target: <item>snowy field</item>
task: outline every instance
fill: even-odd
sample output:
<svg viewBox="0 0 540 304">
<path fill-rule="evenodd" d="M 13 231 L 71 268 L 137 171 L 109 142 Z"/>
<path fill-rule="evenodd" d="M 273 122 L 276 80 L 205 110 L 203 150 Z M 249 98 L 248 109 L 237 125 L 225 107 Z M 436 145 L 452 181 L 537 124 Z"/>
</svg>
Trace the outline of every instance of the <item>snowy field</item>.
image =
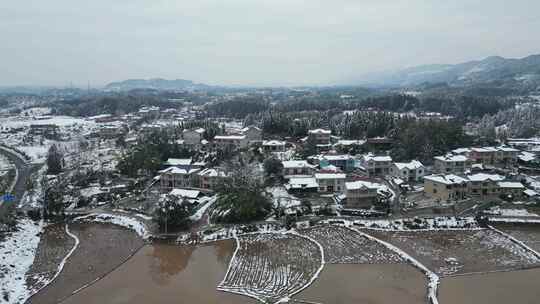
<svg viewBox="0 0 540 304">
<path fill-rule="evenodd" d="M 400 232 L 389 232 L 366 230 L 367 233 L 398 247 L 408 253 L 434 272 L 442 276 L 482 272 L 517 269 L 525 267 L 540 266 L 540 261 L 534 254 L 515 243 L 509 238 L 489 229 L 480 229 L 482 230 L 444 231 Z"/>
<path fill-rule="evenodd" d="M 288 298 L 308 286 L 319 273 L 322 267 L 324 257 L 318 244 L 303 237 L 291 234 L 266 233 L 241 236 L 237 240 L 238 247 L 230 263 L 226 276 L 218 287 L 219 290 L 246 295 L 257 299 L 265 303 L 274 303 Z"/>
<path fill-rule="evenodd" d="M 30 293 L 27 287 L 25 276 L 33 263 L 40 238 L 39 235 L 43 228 L 43 224 L 33 222 L 30 220 L 25 219 L 20 221 L 15 232 L 10 233 L 0 237 L 5 238 L 0 244 L 0 255 L 1 259 L 0 268 L 0 303 L 5 304 L 16 304 L 23 303 L 29 297 Z"/>
<path fill-rule="evenodd" d="M 368 239 L 351 229 L 339 226 L 320 226 L 299 231 L 303 234 L 312 238 L 322 245 L 324 249 L 326 262 L 336 264 L 343 264 L 348 263 L 365 264 L 400 263 L 405 262 L 400 256 L 378 243 Z"/>
</svg>

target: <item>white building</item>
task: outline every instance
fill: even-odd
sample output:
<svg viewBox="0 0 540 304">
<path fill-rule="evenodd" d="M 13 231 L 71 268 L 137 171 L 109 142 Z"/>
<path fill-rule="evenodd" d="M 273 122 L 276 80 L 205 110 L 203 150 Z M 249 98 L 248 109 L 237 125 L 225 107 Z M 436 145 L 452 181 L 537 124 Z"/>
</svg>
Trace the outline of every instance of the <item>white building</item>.
<svg viewBox="0 0 540 304">
<path fill-rule="evenodd" d="M 311 177 L 315 171 L 315 167 L 304 160 L 294 160 L 290 161 L 282 161 L 283 167 L 283 174 L 286 179 L 293 177 Z"/>
<path fill-rule="evenodd" d="M 315 178 L 319 186 L 319 192 L 345 192 L 345 186 L 346 174 L 342 173 L 316 173 Z"/>
<path fill-rule="evenodd" d="M 402 179 L 406 181 L 420 181 L 426 173 L 426 169 L 422 163 L 416 160 L 406 163 L 394 163 L 391 170 L 392 174 L 393 175 Z"/>
</svg>

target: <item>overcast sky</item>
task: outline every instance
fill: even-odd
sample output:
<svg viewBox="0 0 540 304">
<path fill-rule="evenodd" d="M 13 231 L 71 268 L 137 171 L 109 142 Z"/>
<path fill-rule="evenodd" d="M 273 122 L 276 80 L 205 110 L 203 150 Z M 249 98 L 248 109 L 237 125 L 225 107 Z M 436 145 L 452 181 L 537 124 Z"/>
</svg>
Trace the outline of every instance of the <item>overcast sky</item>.
<svg viewBox="0 0 540 304">
<path fill-rule="evenodd" d="M 4 0 L 0 8 L 0 86 L 19 85 L 67 85 L 70 81 L 80 86 L 88 82 L 95 86 L 129 78 L 182 78 L 211 84 L 232 85 L 313 85 L 343 83 L 365 73 L 431 63 L 455 63 L 497 55 L 508 57 L 521 57 L 540 52 L 540 0 L 456 0 L 448 1 L 426 0 L 130 0 Z"/>
</svg>

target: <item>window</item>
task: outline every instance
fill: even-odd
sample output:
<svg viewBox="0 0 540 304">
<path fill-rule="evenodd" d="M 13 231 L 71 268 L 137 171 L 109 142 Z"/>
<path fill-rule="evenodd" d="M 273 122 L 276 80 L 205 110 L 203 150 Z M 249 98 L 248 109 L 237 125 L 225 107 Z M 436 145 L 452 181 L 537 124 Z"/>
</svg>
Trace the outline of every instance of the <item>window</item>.
<svg viewBox="0 0 540 304">
<path fill-rule="evenodd" d="M 437 193 L 437 189 L 435 187 L 433 190 L 434 195 L 435 194 Z"/>
</svg>

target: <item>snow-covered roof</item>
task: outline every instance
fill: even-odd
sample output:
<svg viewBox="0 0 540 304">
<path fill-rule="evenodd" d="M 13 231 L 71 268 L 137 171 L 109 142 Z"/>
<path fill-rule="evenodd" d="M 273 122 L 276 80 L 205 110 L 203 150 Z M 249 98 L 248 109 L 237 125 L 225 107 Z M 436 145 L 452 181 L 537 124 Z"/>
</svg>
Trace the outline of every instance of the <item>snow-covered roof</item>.
<svg viewBox="0 0 540 304">
<path fill-rule="evenodd" d="M 374 156 L 374 155 L 370 153 L 370 154 L 363 155 L 363 160 L 366 162 L 370 161 L 379 162 L 392 162 L 392 158 L 389 156 Z"/>
<path fill-rule="evenodd" d="M 522 183 L 518 182 L 511 182 L 505 181 L 507 182 L 499 182 L 497 183 L 500 188 L 518 189 L 525 189 L 525 187 Z"/>
<path fill-rule="evenodd" d="M 518 157 L 521 161 L 528 162 L 533 160 L 536 159 L 536 155 L 534 153 L 526 152 L 522 152 Z"/>
<path fill-rule="evenodd" d="M 349 190 L 358 190 L 366 188 L 367 189 L 379 189 L 381 186 L 381 184 L 364 181 L 357 181 L 353 182 L 346 182 L 345 185 L 346 189 Z"/>
<path fill-rule="evenodd" d="M 530 189 L 528 189 L 524 191 L 524 194 L 530 197 L 536 196 L 540 195 L 535 191 Z"/>
<path fill-rule="evenodd" d="M 467 183 L 469 181 L 468 180 L 459 176 L 452 174 L 448 174 L 450 175 L 433 175 L 425 176 L 423 180 L 427 180 L 431 181 L 448 185 L 459 184 Z"/>
<path fill-rule="evenodd" d="M 315 167 L 307 162 L 308 161 L 302 160 L 292 160 L 290 161 L 283 161 L 282 163 L 284 168 L 303 168 L 307 167 L 311 168 Z"/>
<path fill-rule="evenodd" d="M 199 169 L 193 168 L 187 169 L 189 170 L 179 168 L 174 166 L 160 171 L 158 172 L 162 173 L 181 174 L 192 174 L 197 172 L 201 170 Z"/>
<path fill-rule="evenodd" d="M 472 151 L 471 150 L 470 148 L 460 148 L 452 150 L 452 153 L 457 154 L 466 154 Z"/>
<path fill-rule="evenodd" d="M 363 140 L 339 140 L 335 145 L 347 146 L 354 145 L 362 145 L 367 141 Z"/>
<path fill-rule="evenodd" d="M 191 164 L 192 160 L 191 158 L 184 159 L 170 158 L 166 161 L 166 163 L 164 164 L 171 166 L 187 166 Z"/>
<path fill-rule="evenodd" d="M 321 157 L 329 161 L 333 161 L 346 160 L 352 159 L 352 156 L 346 154 L 344 155 L 325 155 Z"/>
<path fill-rule="evenodd" d="M 223 170 L 215 168 L 207 168 L 198 173 L 199 176 L 216 177 L 226 177 L 227 175 Z"/>
<path fill-rule="evenodd" d="M 223 135 L 219 136 L 215 136 L 214 139 L 223 140 L 241 140 L 246 138 L 246 136 L 244 135 Z"/>
<path fill-rule="evenodd" d="M 282 146 L 286 145 L 286 142 L 277 140 L 270 140 L 268 141 L 263 141 L 263 146 Z"/>
<path fill-rule="evenodd" d="M 478 174 L 468 175 L 467 177 L 470 181 L 475 182 L 492 181 L 500 181 L 504 180 L 504 176 L 498 175 L 499 174 L 494 174 L 476 173 Z"/>
<path fill-rule="evenodd" d="M 180 189 L 175 189 L 172 189 L 169 194 L 175 196 L 181 197 L 194 199 L 198 197 L 200 195 L 200 191 L 196 190 Z"/>
<path fill-rule="evenodd" d="M 442 156 L 438 156 L 434 157 L 435 160 L 439 160 L 445 162 L 464 162 L 468 160 L 468 159 L 466 156 L 462 155 L 456 155 L 449 154 Z"/>
<path fill-rule="evenodd" d="M 104 193 L 99 187 L 89 187 L 87 188 L 81 189 L 80 192 L 81 196 L 86 197 L 86 198 L 90 197 Z"/>
<path fill-rule="evenodd" d="M 291 178 L 288 183 L 287 186 L 288 189 L 292 189 L 311 188 L 318 188 L 318 184 L 315 178 L 311 177 L 306 177 L 304 178 Z"/>
<path fill-rule="evenodd" d="M 405 163 L 394 163 L 395 166 L 400 170 L 406 169 L 413 170 L 419 169 L 424 167 L 422 163 L 421 162 L 416 160 L 412 160 L 411 162 Z"/>
<path fill-rule="evenodd" d="M 198 133 L 199 134 L 203 134 L 206 130 L 203 128 L 196 128 L 198 129 L 190 130 L 183 130 L 183 133 L 192 132 Z"/>
<path fill-rule="evenodd" d="M 258 130 L 256 131 L 260 131 L 262 130 L 258 127 L 254 126 L 247 126 L 249 127 L 242 128 L 240 131 L 243 133 L 249 131 L 251 129 Z"/>
<path fill-rule="evenodd" d="M 317 180 L 324 179 L 344 179 L 346 178 L 346 174 L 342 173 L 317 173 L 316 172 L 315 177 Z"/>
<path fill-rule="evenodd" d="M 331 134 L 331 131 L 330 130 L 320 129 L 312 129 L 314 130 L 310 130 L 309 129 L 308 134 Z"/>
</svg>

